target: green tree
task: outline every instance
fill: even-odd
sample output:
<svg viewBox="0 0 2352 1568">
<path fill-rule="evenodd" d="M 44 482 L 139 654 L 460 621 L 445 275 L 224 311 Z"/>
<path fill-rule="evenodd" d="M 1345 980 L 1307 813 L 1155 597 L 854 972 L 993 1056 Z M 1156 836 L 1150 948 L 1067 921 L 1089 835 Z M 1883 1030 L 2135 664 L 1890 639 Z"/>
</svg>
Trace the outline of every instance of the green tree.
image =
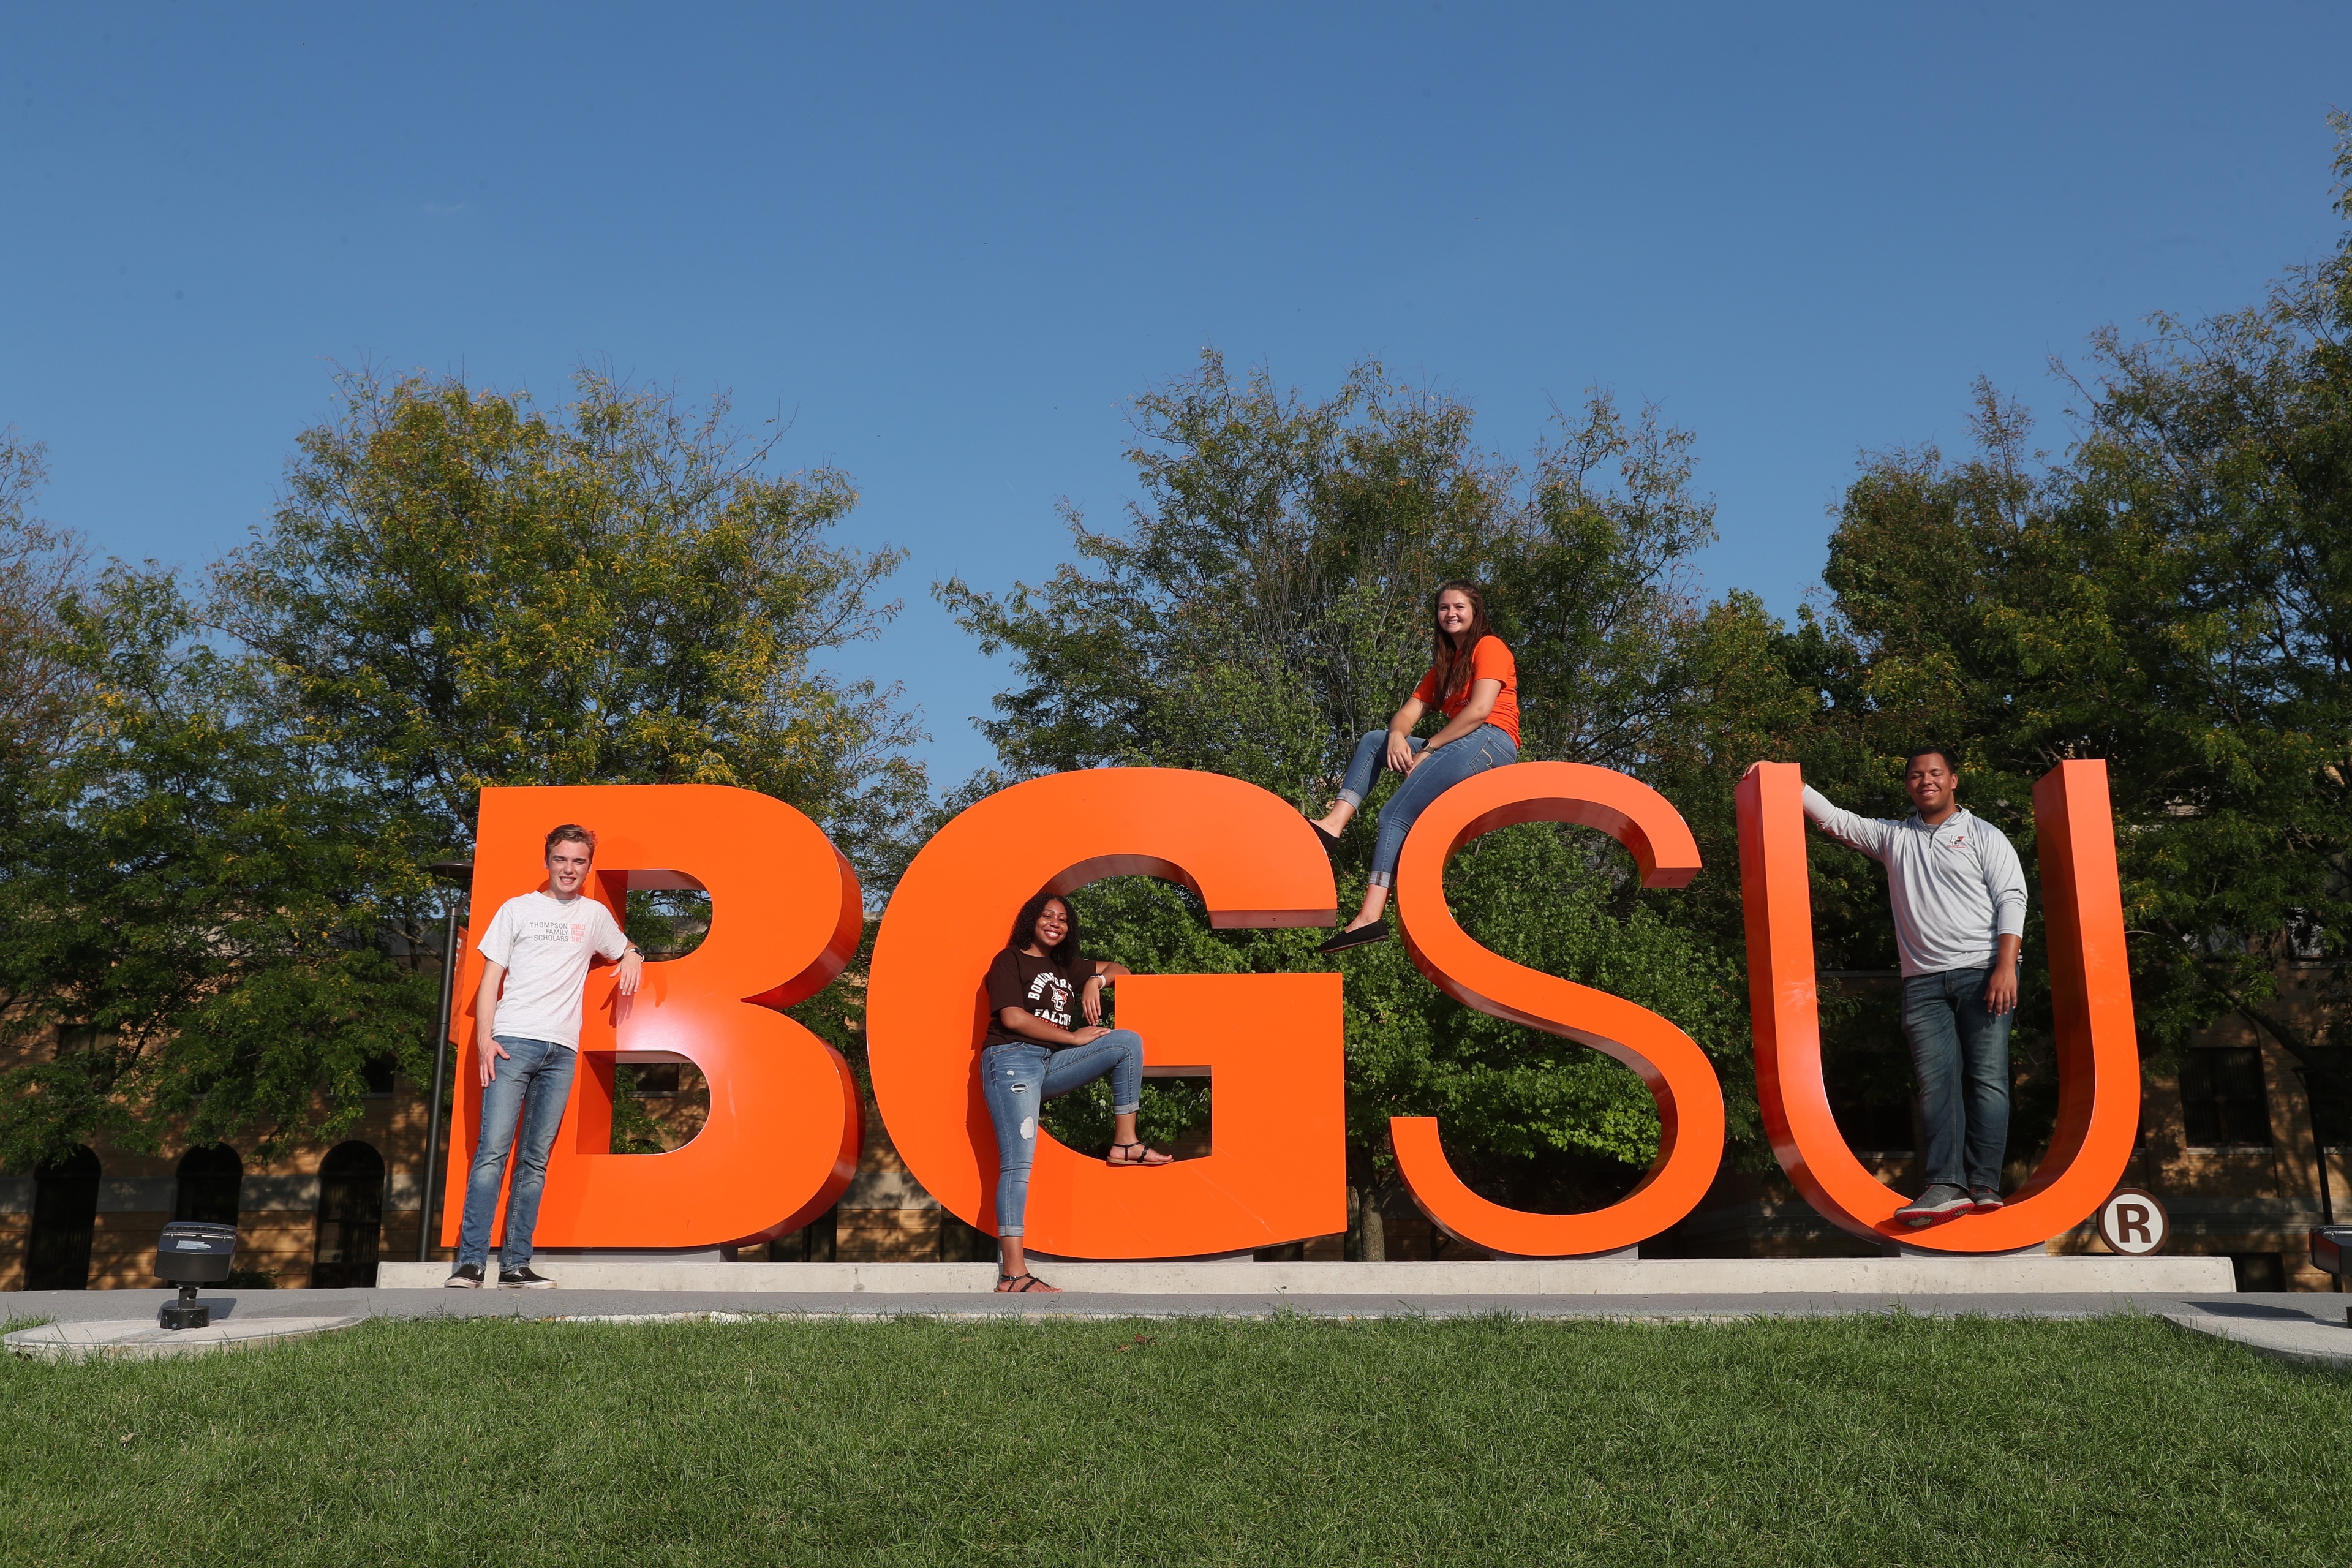
<svg viewBox="0 0 2352 1568">
<path fill-rule="evenodd" d="M 0 1162 L 20 1170 L 102 1132 L 131 1147 L 155 1148 L 168 1133 L 199 1143 L 257 1131 L 265 1154 L 296 1139 L 337 1137 L 359 1113 L 370 1066 L 389 1061 L 417 1072 L 430 1031 L 433 981 L 390 934 L 415 919 L 423 850 L 403 822 L 342 784 L 318 749 L 270 725 L 257 707 L 253 667 L 209 644 L 190 605 L 168 575 L 115 567 L 90 590 L 56 604 L 59 637 L 44 647 L 77 694 L 70 729 L 38 766 L 24 770 L 0 841 L 0 1033 L 20 1063 L 0 1075 Z"/>
<path fill-rule="evenodd" d="M 730 432 L 723 402 L 691 419 L 663 398 L 583 374 L 577 401 L 556 416 L 450 380 L 343 378 L 341 417 L 306 434 L 271 528 L 215 571 L 208 605 L 193 605 L 167 575 L 117 567 L 82 592 L 70 543 L 27 521 L 38 449 L 0 452 L 0 630 L 55 674 L 48 705 L 0 711 L 17 731 L 53 739 L 10 752 L 22 777 L 0 812 L 0 1028 L 22 1045 L 60 1026 L 72 1047 L 0 1081 L 0 1161 L 33 1161 L 100 1132 L 136 1146 L 258 1131 L 265 1150 L 348 1126 L 365 1072 L 391 1061 L 418 1077 L 429 1058 L 436 893 L 422 868 L 468 843 L 478 789 L 492 784 L 718 782 L 775 793 L 818 818 L 884 887 L 927 790 L 895 692 L 834 678 L 818 657 L 871 634 L 897 609 L 872 597 L 899 557 L 833 547 L 824 536 L 856 502 L 843 475 L 766 473 L 773 442 Z M 692 897 L 638 895 L 648 940 L 692 939 L 705 922 Z M 813 998 L 813 1016 L 846 1015 Z"/>
<path fill-rule="evenodd" d="M 1279 391 L 1262 372 L 1236 381 L 1212 352 L 1196 374 L 1139 398 L 1134 463 L 1144 496 L 1115 532 L 1070 518 L 1076 557 L 1043 585 L 991 596 L 951 580 L 936 591 L 986 652 L 1011 654 L 1018 679 L 984 725 L 1004 770 L 975 783 L 1106 764 L 1195 767 L 1247 778 L 1304 806 L 1327 802 L 1355 735 L 1384 724 L 1427 664 L 1429 600 L 1438 582 L 1454 574 L 1488 580 L 1497 628 L 1521 650 L 1524 753 L 1631 766 L 1651 753 L 1668 726 L 1694 612 L 1681 577 L 1690 552 L 1711 537 L 1711 509 L 1689 493 L 1689 438 L 1596 396 L 1522 468 L 1477 447 L 1467 405 L 1396 385 L 1368 362 L 1320 404 Z M 1353 953 L 1346 966 L 1352 1179 L 1360 1195 L 1377 1200 L 1394 1184 L 1386 1129 L 1394 1114 L 1440 1113 L 1468 1178 L 1486 1191 L 1537 1205 L 1601 1203 L 1628 1187 L 1656 1152 L 1655 1110 L 1633 1076 L 1586 1048 L 1477 1015 L 1444 997 L 1393 947 Z M 1717 952 L 1657 916 L 1616 847 L 1581 831 L 1528 826 L 1491 835 L 1457 860 L 1448 889 L 1465 924 L 1500 953 L 1652 1005 L 1727 1058 L 1741 1050 L 1737 980 Z M 1180 889 L 1126 878 L 1085 890 L 1076 903 L 1105 955 L 1159 972 L 1275 973 L 1320 968 L 1314 932 L 1212 932 Z M 1202 1113 L 1198 1100 L 1171 1091 L 1146 1104 L 1145 1129 L 1166 1137 Z M 1370 836 L 1357 833 L 1340 861 L 1343 900 L 1361 892 Z M 1057 1102 L 1057 1129 L 1084 1142 L 1105 1107 Z M 1359 1204 L 1360 1254 L 1381 1255 L 1376 1204 Z"/>
<path fill-rule="evenodd" d="M 1964 752 L 1968 803 L 2031 847 L 2031 784 L 2061 759 L 2095 756 L 2108 761 L 2139 1020 L 2150 1053 L 2168 1056 L 2222 1016 L 2235 1015 L 2326 1078 L 2347 1005 L 2338 960 L 2352 910 L 2352 814 L 2345 771 L 2352 765 L 2352 238 L 2317 266 L 2288 274 L 2260 306 L 2191 324 L 2159 316 L 2146 338 L 2095 334 L 2076 438 L 2056 460 L 2032 450 L 2023 410 L 1979 383 L 1972 455 L 1951 463 L 1931 448 L 1874 457 L 1845 495 L 1824 575 L 1833 607 L 1811 631 L 1841 673 L 1811 694 L 1813 717 L 1762 753 L 1817 759 L 1860 795 L 1895 803 L 1895 773 L 1907 745 L 1945 740 Z M 1829 930 L 1859 933 L 1862 885 L 1817 848 L 1816 895 L 1830 870 Z M 2030 1065 L 2047 1039 L 2046 975 L 2030 961 L 2020 1037 Z M 2339 209 L 2352 218 L 2352 129 L 2338 118 Z M 2284 974 L 2305 963 L 2294 1005 L 2282 1005 Z"/>
<path fill-rule="evenodd" d="M 2042 753 L 2118 756 L 2117 805 L 2139 1007 L 2155 1039 L 2175 1047 L 2218 1016 L 2235 1013 L 2313 1068 L 2315 1050 L 2339 1039 L 2347 1010 L 2340 962 L 2352 920 L 2352 797 L 2346 773 L 2352 768 L 2352 236 L 2329 258 L 2275 285 L 2263 305 L 2191 326 L 2164 320 L 2146 342 L 2102 335 L 2087 431 L 2071 463 L 2069 492 L 2041 539 L 2045 614 L 2018 616 L 2019 662 L 2039 679 L 2020 741 Z M 2332 961 L 2309 1014 L 2279 1005 L 2282 963 L 2298 959 Z M 2339 210 L 2352 220 L 2352 127 L 2338 116 Z"/>
<path fill-rule="evenodd" d="M 8 672 L 0 689 L 0 771 L 26 765 L 51 752 L 66 733 L 77 699 L 75 670 L 61 654 L 58 606 L 83 580 L 85 553 L 77 537 L 44 524 L 30 510 L 46 477 L 45 451 L 39 445 L 19 442 L 12 431 L 0 433 L 0 667 Z"/>
<path fill-rule="evenodd" d="M 833 677 L 818 656 L 872 636 L 898 608 L 872 597 L 901 556 L 832 546 L 824 537 L 856 502 L 846 477 L 830 469 L 779 477 L 765 471 L 781 429 L 753 440 L 730 429 L 724 399 L 695 417 L 661 396 L 581 372 L 574 403 L 556 413 L 453 379 L 342 377 L 340 417 L 304 434 L 271 528 L 217 571 L 215 612 L 225 627 L 267 659 L 285 721 L 382 799 L 422 811 L 444 846 L 469 841 L 477 792 L 487 784 L 702 782 L 754 788 L 788 800 L 826 826 L 853 856 L 885 873 L 927 791 L 920 766 L 902 752 L 919 734 L 892 691 Z"/>
</svg>

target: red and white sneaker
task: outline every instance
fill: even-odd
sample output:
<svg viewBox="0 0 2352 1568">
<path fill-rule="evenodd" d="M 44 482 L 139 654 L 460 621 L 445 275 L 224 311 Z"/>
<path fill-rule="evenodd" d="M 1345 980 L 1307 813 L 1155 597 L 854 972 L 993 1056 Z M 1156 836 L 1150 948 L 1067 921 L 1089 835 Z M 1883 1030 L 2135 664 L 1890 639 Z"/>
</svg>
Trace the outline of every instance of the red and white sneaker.
<svg viewBox="0 0 2352 1568">
<path fill-rule="evenodd" d="M 1987 1213 L 1998 1210 L 2004 1206 L 2004 1201 L 1997 1189 L 1986 1186 L 1975 1186 L 1970 1189 L 1969 1195 L 1974 1213 Z"/>
</svg>

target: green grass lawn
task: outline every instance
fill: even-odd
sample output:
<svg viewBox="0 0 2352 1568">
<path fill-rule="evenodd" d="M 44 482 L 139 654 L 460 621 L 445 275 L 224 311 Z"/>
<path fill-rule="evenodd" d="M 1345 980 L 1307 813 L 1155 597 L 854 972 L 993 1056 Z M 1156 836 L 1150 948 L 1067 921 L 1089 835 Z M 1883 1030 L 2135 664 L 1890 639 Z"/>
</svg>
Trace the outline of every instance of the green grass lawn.
<svg viewBox="0 0 2352 1568">
<path fill-rule="evenodd" d="M 2143 1318 L 2074 1322 L 1895 1318 L 1667 1325 L 1510 1321 L 849 1322 L 616 1325 L 388 1321 L 277 1349 L 163 1363 L 57 1365 L 5 1360 L 5 1464 L 0 1464 L 0 1563 L 2352 1563 L 2352 1380 L 2287 1369 Z"/>
</svg>

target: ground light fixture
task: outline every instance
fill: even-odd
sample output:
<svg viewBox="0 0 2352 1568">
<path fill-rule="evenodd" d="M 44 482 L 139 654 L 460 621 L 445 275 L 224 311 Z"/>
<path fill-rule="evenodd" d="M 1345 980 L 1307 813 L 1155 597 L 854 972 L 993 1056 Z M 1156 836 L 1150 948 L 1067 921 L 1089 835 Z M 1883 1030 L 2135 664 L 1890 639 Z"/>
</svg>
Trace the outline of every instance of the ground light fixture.
<svg viewBox="0 0 2352 1568">
<path fill-rule="evenodd" d="M 174 1221 L 165 1226 L 159 1241 L 155 1271 L 159 1277 L 179 1288 L 177 1300 L 163 1305 L 158 1318 L 163 1327 L 172 1330 L 208 1327 L 211 1320 L 210 1308 L 196 1301 L 198 1284 L 216 1284 L 228 1278 L 237 1238 L 235 1226 L 193 1221 Z"/>
</svg>

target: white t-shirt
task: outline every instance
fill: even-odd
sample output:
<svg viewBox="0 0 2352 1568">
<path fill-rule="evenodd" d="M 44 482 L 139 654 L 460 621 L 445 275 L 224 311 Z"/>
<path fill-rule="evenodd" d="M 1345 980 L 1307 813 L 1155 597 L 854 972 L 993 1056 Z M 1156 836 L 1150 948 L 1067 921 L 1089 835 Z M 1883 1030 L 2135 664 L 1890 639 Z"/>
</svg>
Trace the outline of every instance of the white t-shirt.
<svg viewBox="0 0 2352 1568">
<path fill-rule="evenodd" d="M 593 953 L 617 961 L 627 950 L 626 939 L 605 905 L 583 894 L 566 901 L 541 890 L 509 899 L 495 914 L 478 946 L 487 960 L 506 966 L 504 984 L 494 1016 L 493 1035 L 551 1042 L 576 1050 L 581 1030 L 584 985 Z"/>
</svg>

